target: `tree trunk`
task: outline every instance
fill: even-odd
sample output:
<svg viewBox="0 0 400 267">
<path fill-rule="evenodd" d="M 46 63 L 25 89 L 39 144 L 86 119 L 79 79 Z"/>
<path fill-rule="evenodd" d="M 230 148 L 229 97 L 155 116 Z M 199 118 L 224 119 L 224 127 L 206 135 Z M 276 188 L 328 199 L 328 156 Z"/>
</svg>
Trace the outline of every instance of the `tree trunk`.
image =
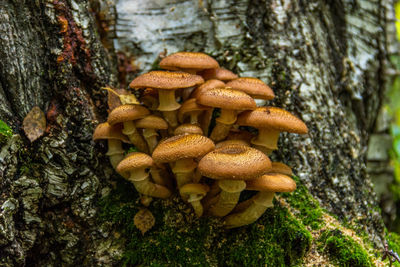
<svg viewBox="0 0 400 267">
<path fill-rule="evenodd" d="M 0 264 L 7 266 L 35 265 L 41 266 L 117 264 L 122 260 L 129 264 L 199 264 L 208 265 L 271 263 L 271 257 L 282 257 L 280 264 L 313 263 L 311 259 L 319 250 L 320 234 L 328 230 L 321 225 L 313 227 L 312 222 L 335 222 L 333 227 L 346 237 L 349 229 L 365 239 L 353 238 L 366 249 L 372 244 L 379 249 L 384 239 L 384 227 L 366 171 L 366 148 L 389 80 L 386 75 L 389 54 L 398 51 L 388 45 L 393 39 L 393 2 L 388 0 L 340 1 L 280 1 L 276 0 L 256 1 L 148 1 L 84 1 L 60 0 L 16 1 L 3 0 L 0 5 L 0 119 L 11 125 L 15 134 L 3 143 L 0 154 Z M 223 229 L 219 220 L 206 218 L 198 221 L 179 200 L 157 201 L 149 208 L 156 216 L 156 225 L 142 238 L 133 227 L 127 228 L 139 206 L 134 188 L 123 181 L 112 169 L 105 155 L 105 144 L 94 144 L 91 138 L 94 127 L 107 117 L 106 93 L 99 88 L 106 85 L 126 86 L 135 67 L 147 72 L 156 63 L 157 57 L 165 49 L 170 53 L 180 50 L 203 51 L 215 57 L 221 65 L 243 76 L 259 77 L 271 85 L 277 97 L 271 104 L 287 109 L 302 118 L 310 130 L 308 135 L 281 134 L 278 151 L 272 157 L 291 166 L 299 179 L 299 188 L 305 186 L 317 202 L 305 191 L 298 195 L 278 197 L 277 206 L 254 225 L 228 231 Z M 31 144 L 21 129 L 23 119 L 35 105 L 45 111 L 48 126 L 45 136 Z M 280 229 L 277 217 L 285 213 L 300 228 Z M 319 204 L 324 210 L 313 220 L 303 206 L 309 204 L 316 210 Z M 279 246 L 267 239 L 269 226 L 280 233 Z M 325 251 L 320 258 L 333 260 Z M 244 259 L 254 254 L 257 260 Z M 250 254 L 247 246 L 254 248 Z"/>
</svg>

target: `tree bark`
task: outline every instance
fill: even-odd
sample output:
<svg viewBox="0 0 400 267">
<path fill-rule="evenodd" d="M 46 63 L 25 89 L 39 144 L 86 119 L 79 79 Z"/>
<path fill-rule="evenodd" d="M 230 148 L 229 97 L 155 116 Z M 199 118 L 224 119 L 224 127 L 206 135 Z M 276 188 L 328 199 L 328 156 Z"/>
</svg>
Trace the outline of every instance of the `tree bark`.
<svg viewBox="0 0 400 267">
<path fill-rule="evenodd" d="M 106 85 L 124 85 L 133 77 L 120 68 L 118 74 L 116 50 L 123 55 L 134 56 L 136 66 L 143 72 L 149 70 L 159 55 L 166 49 L 169 53 L 181 50 L 203 51 L 215 57 L 221 65 L 243 76 L 259 77 L 272 86 L 277 98 L 269 104 L 287 109 L 304 120 L 311 132 L 306 136 L 281 134 L 279 150 L 272 158 L 290 164 L 300 180 L 327 211 L 354 228 L 364 230 L 378 248 L 384 238 L 384 228 L 371 185 L 366 172 L 366 149 L 385 91 L 391 81 L 386 75 L 389 54 L 397 52 L 396 47 L 389 47 L 393 37 L 393 4 L 391 0 L 339 1 L 280 1 L 276 0 L 228 1 L 105 1 L 42 0 L 34 1 L 3 0 L 0 5 L 0 119 L 11 125 L 15 134 L 0 149 L 0 263 L 6 266 L 96 264 L 112 265 L 118 262 L 124 250 L 123 242 L 118 240 L 113 223 L 98 221 L 99 199 L 107 195 L 117 177 L 106 160 L 104 144 L 95 145 L 91 138 L 94 127 L 107 117 L 106 93 L 99 88 Z M 36 105 L 47 113 L 48 130 L 44 137 L 32 143 L 27 140 L 21 128 L 24 117 Z"/>
</svg>

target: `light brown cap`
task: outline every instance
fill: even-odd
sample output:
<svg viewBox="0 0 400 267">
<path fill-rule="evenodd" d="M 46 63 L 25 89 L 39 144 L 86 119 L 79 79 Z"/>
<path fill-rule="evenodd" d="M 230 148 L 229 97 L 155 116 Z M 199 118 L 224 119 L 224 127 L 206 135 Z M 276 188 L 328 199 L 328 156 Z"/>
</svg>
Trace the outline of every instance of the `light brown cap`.
<svg viewBox="0 0 400 267">
<path fill-rule="evenodd" d="M 275 174 L 265 174 L 258 178 L 251 180 L 246 181 L 246 190 L 251 190 L 267 192 L 291 192 L 296 189 L 296 185 L 295 181 L 288 176 L 283 174 L 273 173 Z"/>
<path fill-rule="evenodd" d="M 223 81 L 228 81 L 233 80 L 238 78 L 238 75 L 237 75 L 229 70 L 222 68 L 215 68 L 213 69 L 208 69 L 203 71 L 199 73 L 204 79 L 205 80 L 217 79 Z"/>
<path fill-rule="evenodd" d="M 216 144 L 216 148 L 219 148 L 230 145 L 239 145 L 250 146 L 249 143 L 243 140 L 235 139 L 230 139 L 232 140 L 228 140 L 222 141 Z"/>
<path fill-rule="evenodd" d="M 245 92 L 250 95 L 254 98 L 259 99 L 272 100 L 275 96 L 273 90 L 267 85 L 262 81 L 256 78 L 247 77 L 243 77 L 231 81 L 226 84 L 226 86 L 238 90 Z"/>
<path fill-rule="evenodd" d="M 203 131 L 198 125 L 192 124 L 183 124 L 179 126 L 174 130 L 174 135 L 191 134 L 196 134 L 203 135 Z"/>
<path fill-rule="evenodd" d="M 188 195 L 192 194 L 199 195 L 198 199 L 194 199 L 196 200 L 199 200 L 205 196 L 209 190 L 209 186 L 204 184 L 200 184 L 190 183 L 182 186 L 179 191 L 181 195 Z"/>
<path fill-rule="evenodd" d="M 228 140 L 233 140 L 237 139 L 238 140 L 242 140 L 247 142 L 250 143 L 251 139 L 255 137 L 255 135 L 248 131 L 244 130 L 240 130 L 232 128 L 229 133 L 227 139 Z"/>
<path fill-rule="evenodd" d="M 129 139 L 124 135 L 122 133 L 122 127 L 121 125 L 117 125 L 111 126 L 108 122 L 104 122 L 104 123 L 99 124 L 96 128 L 93 134 L 93 140 L 108 139 L 120 140 L 126 143 L 130 143 Z"/>
<path fill-rule="evenodd" d="M 198 169 L 201 174 L 207 177 L 215 179 L 245 180 L 253 179 L 262 175 L 271 168 L 271 163 L 269 159 L 265 154 L 258 150 L 250 147 L 239 145 L 229 145 L 214 150 L 203 157 L 198 164 Z"/>
<path fill-rule="evenodd" d="M 220 108 L 234 110 L 251 110 L 256 108 L 257 106 L 253 98 L 247 94 L 241 91 L 236 90 L 227 88 L 217 88 L 211 89 L 203 92 L 197 97 L 197 102 L 203 105 Z"/>
<path fill-rule="evenodd" d="M 192 98 L 196 98 L 204 91 L 206 91 L 210 89 L 219 88 L 223 88 L 225 87 L 225 83 L 219 80 L 212 79 L 207 81 L 203 84 L 202 84 L 193 91 L 190 96 Z"/>
<path fill-rule="evenodd" d="M 143 106 L 137 105 L 132 105 L 126 104 L 128 105 L 122 105 L 114 109 L 110 112 L 107 122 L 111 125 L 127 121 L 131 121 L 139 119 L 144 117 L 150 114 L 149 110 Z"/>
<path fill-rule="evenodd" d="M 304 134 L 308 133 L 308 129 L 304 122 L 289 112 L 283 109 L 275 107 L 260 107 L 252 111 L 246 111 L 240 114 L 238 117 L 236 124 L 244 126 L 251 126 L 257 128 L 268 128 L 273 129 L 279 131 L 284 131 L 294 133 Z"/>
<path fill-rule="evenodd" d="M 287 165 L 283 163 L 279 162 L 272 162 L 272 166 L 268 173 L 276 173 L 283 174 L 289 176 L 293 176 L 293 173 L 291 168 Z"/>
<path fill-rule="evenodd" d="M 166 121 L 162 118 L 158 116 L 153 115 L 149 115 L 142 119 L 140 119 L 135 121 L 135 126 L 138 128 L 157 129 L 168 129 L 168 125 Z"/>
<path fill-rule="evenodd" d="M 214 68 L 218 68 L 219 66 L 218 62 L 213 58 L 204 53 L 196 52 L 177 52 L 166 57 L 161 60 L 160 64 L 159 64 L 161 68 L 169 70 L 180 70 L 184 69 L 199 70 Z"/>
<path fill-rule="evenodd" d="M 178 118 L 180 122 L 183 122 L 185 118 L 188 113 L 194 112 L 207 110 L 211 108 L 210 107 L 201 105 L 196 102 L 196 98 L 191 98 L 187 100 L 186 100 L 181 106 L 178 112 Z"/>
<path fill-rule="evenodd" d="M 135 89 L 136 88 L 144 88 L 148 87 L 167 90 L 175 90 L 181 88 L 186 88 L 201 84 L 204 82 L 203 78 L 200 76 L 182 72 L 155 71 L 152 71 L 141 75 L 136 78 L 130 83 L 130 87 Z"/>
<path fill-rule="evenodd" d="M 182 159 L 195 158 L 200 157 L 209 152 L 213 150 L 215 146 L 212 140 L 204 136 L 196 134 L 189 134 L 187 135 L 180 135 L 171 137 L 160 142 L 153 152 L 153 158 L 157 163 L 173 162 Z"/>
<path fill-rule="evenodd" d="M 153 164 L 153 159 L 148 155 L 144 153 L 138 152 L 133 152 L 128 154 L 127 154 L 123 160 L 119 163 L 116 169 L 116 171 L 124 177 L 125 177 L 129 176 L 129 172 L 134 171 L 139 168 L 147 167 L 151 167 Z"/>
</svg>

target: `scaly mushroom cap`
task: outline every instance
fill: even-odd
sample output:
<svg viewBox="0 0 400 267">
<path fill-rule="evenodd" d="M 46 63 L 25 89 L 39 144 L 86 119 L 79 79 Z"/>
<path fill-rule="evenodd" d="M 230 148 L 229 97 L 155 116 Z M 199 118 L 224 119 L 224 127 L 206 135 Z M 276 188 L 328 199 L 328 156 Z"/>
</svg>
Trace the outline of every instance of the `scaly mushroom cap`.
<svg viewBox="0 0 400 267">
<path fill-rule="evenodd" d="M 217 68 L 213 69 L 208 69 L 203 71 L 199 73 L 204 79 L 205 80 L 217 79 L 223 81 L 228 81 L 233 80 L 238 78 L 238 75 L 226 69 L 222 68 Z"/>
<path fill-rule="evenodd" d="M 230 145 L 237 145 L 250 146 L 249 143 L 243 140 L 233 139 L 229 140 L 222 141 L 216 144 L 216 148 L 219 148 Z"/>
<path fill-rule="evenodd" d="M 220 108 L 232 110 L 252 110 L 257 108 L 256 104 L 253 98 L 247 94 L 241 91 L 236 90 L 227 88 L 217 88 L 211 89 L 203 92 L 197 97 L 197 102 L 203 105 Z"/>
<path fill-rule="evenodd" d="M 130 87 L 135 89 L 136 88 L 144 88 L 148 87 L 167 90 L 175 90 L 181 88 L 186 88 L 201 84 L 204 82 L 204 79 L 200 76 L 182 72 L 155 71 L 152 71 L 141 75 L 136 78 L 130 83 Z"/>
<path fill-rule="evenodd" d="M 219 80 L 212 79 L 207 81 L 203 84 L 202 84 L 193 91 L 190 96 L 192 98 L 196 98 L 204 91 L 206 91 L 210 89 L 219 88 L 223 88 L 225 87 L 225 83 Z"/>
<path fill-rule="evenodd" d="M 93 134 L 93 140 L 110 139 L 116 140 L 120 140 L 126 143 L 130 143 L 129 139 L 124 135 L 122 133 L 122 129 L 121 125 L 117 125 L 111 126 L 108 122 L 104 122 L 104 123 L 99 124 L 96 128 Z"/>
<path fill-rule="evenodd" d="M 180 122 L 183 122 L 188 113 L 193 112 L 202 111 L 210 109 L 210 107 L 204 106 L 196 102 L 196 98 L 192 98 L 187 100 L 181 105 L 181 106 L 178 112 L 178 118 Z"/>
<path fill-rule="evenodd" d="M 161 60 L 160 64 L 159 64 L 161 68 L 169 70 L 176 70 L 185 69 L 200 70 L 214 68 L 218 68 L 219 66 L 218 62 L 214 59 L 206 54 L 197 52 L 177 52 L 166 57 Z"/>
<path fill-rule="evenodd" d="M 129 177 L 129 173 L 136 170 L 136 169 L 146 167 L 151 167 L 153 164 L 153 159 L 148 155 L 144 153 L 138 152 L 134 152 L 127 154 L 123 160 L 119 163 L 116 169 L 116 171 L 124 177 Z"/>
<path fill-rule="evenodd" d="M 138 105 L 132 105 L 126 104 L 128 105 L 122 105 L 113 109 L 109 115 L 108 120 L 107 120 L 110 125 L 112 125 L 123 122 L 136 120 L 144 117 L 150 114 L 150 111 L 146 108 L 142 106 Z"/>
<path fill-rule="evenodd" d="M 293 176 L 293 173 L 291 168 L 287 165 L 283 163 L 279 162 L 272 162 L 272 166 L 268 173 L 276 173 L 283 174 L 289 176 Z"/>
<path fill-rule="evenodd" d="M 157 129 L 168 129 L 168 125 L 166 121 L 162 118 L 158 116 L 153 115 L 149 115 L 142 119 L 140 119 L 135 121 L 135 126 L 138 128 Z"/>
<path fill-rule="evenodd" d="M 192 124 L 183 124 L 179 126 L 174 130 L 174 135 L 190 134 L 194 134 L 203 135 L 203 131 L 202 130 L 198 125 Z"/>
<path fill-rule="evenodd" d="M 289 112 L 283 109 L 275 107 L 260 107 L 252 111 L 246 111 L 240 114 L 237 119 L 236 124 L 243 126 L 251 126 L 259 129 L 264 128 L 273 129 L 279 131 L 284 131 L 294 133 L 304 134 L 308 133 L 308 129 L 304 122 Z"/>
<path fill-rule="evenodd" d="M 180 190 L 179 189 L 181 195 L 186 195 L 195 194 L 199 196 L 200 197 L 196 200 L 199 200 L 206 195 L 209 190 L 209 186 L 204 184 L 199 184 L 189 183 L 191 184 L 186 184 L 181 187 Z"/>
<path fill-rule="evenodd" d="M 215 179 L 245 180 L 254 179 L 260 176 L 266 172 L 271 168 L 271 163 L 269 159 L 265 154 L 258 150 L 250 147 L 239 145 L 229 145 L 214 150 L 203 157 L 198 164 L 198 171 L 204 176 Z"/>
<path fill-rule="evenodd" d="M 262 81 L 256 78 L 247 77 L 243 77 L 234 80 L 227 83 L 226 86 L 238 90 L 242 91 L 248 94 L 257 99 L 261 99 L 270 100 L 274 98 L 275 97 L 274 93 L 271 88 Z"/>
<path fill-rule="evenodd" d="M 171 137 L 160 142 L 153 152 L 152 158 L 158 163 L 174 162 L 181 159 L 185 159 L 201 157 L 215 148 L 215 146 L 212 140 L 204 136 L 196 134 L 190 134 L 186 135 L 180 135 Z"/>
<path fill-rule="evenodd" d="M 260 177 L 256 179 L 246 181 L 246 190 L 250 190 L 268 192 L 291 192 L 296 189 L 296 185 L 295 181 L 288 176 L 283 174 L 275 173 L 268 173 L 270 174 L 265 174 Z"/>
</svg>

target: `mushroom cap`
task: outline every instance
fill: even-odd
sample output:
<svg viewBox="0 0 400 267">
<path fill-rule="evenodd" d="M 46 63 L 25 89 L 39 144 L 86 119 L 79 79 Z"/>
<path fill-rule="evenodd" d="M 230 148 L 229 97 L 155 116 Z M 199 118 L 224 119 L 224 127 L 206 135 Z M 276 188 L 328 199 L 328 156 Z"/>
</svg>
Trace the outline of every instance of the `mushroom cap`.
<svg viewBox="0 0 400 267">
<path fill-rule="evenodd" d="M 218 68 L 219 66 L 218 62 L 213 58 L 204 53 L 196 52 L 177 52 L 166 57 L 162 59 L 159 64 L 161 68 L 169 70 L 191 69 L 198 70 L 214 68 Z"/>
<path fill-rule="evenodd" d="M 135 126 L 138 128 L 157 129 L 168 129 L 168 125 L 166 121 L 162 118 L 158 116 L 154 115 L 149 115 L 141 119 L 135 121 Z"/>
<path fill-rule="evenodd" d="M 202 111 L 210 109 L 210 107 L 201 105 L 196 102 L 196 98 L 191 98 L 187 100 L 181 105 L 181 106 L 178 112 L 178 118 L 180 122 L 183 122 L 184 119 L 186 114 L 191 112 Z"/>
<path fill-rule="evenodd" d="M 230 145 L 239 145 L 250 146 L 249 143 L 244 140 L 235 139 L 232 139 L 228 140 L 222 141 L 216 144 L 216 148 L 219 148 Z"/>
<path fill-rule="evenodd" d="M 196 134 L 203 135 L 203 131 L 198 125 L 192 124 L 183 124 L 179 126 L 174 130 L 174 135 L 191 134 Z"/>
<path fill-rule="evenodd" d="M 153 159 L 148 155 L 144 153 L 138 152 L 134 152 L 127 154 L 123 160 L 119 163 L 116 169 L 116 171 L 124 177 L 129 176 L 129 172 L 134 171 L 140 168 L 153 166 Z"/>
<path fill-rule="evenodd" d="M 179 191 L 181 195 L 186 195 L 195 194 L 200 195 L 203 197 L 206 195 L 209 190 L 209 186 L 204 184 L 200 184 L 190 183 L 182 186 Z"/>
<path fill-rule="evenodd" d="M 190 134 L 186 135 L 179 135 L 171 137 L 160 142 L 156 148 L 154 149 L 152 157 L 158 163 L 173 162 L 182 159 L 195 158 L 200 157 L 209 152 L 215 148 L 215 146 L 212 140 L 204 136 L 196 134 Z"/>
<path fill-rule="evenodd" d="M 194 90 L 192 92 L 190 96 L 192 98 L 196 98 L 204 91 L 206 91 L 210 89 L 219 88 L 223 88 L 225 87 L 225 83 L 219 80 L 213 79 L 211 79 L 202 84 Z"/>
<path fill-rule="evenodd" d="M 279 162 L 272 162 L 272 166 L 268 173 L 276 173 L 283 174 L 289 176 L 293 176 L 293 173 L 291 168 L 287 165 L 283 163 Z"/>
<path fill-rule="evenodd" d="M 226 84 L 226 86 L 238 90 L 245 92 L 253 97 L 257 99 L 261 99 L 270 100 L 274 98 L 275 96 L 273 90 L 267 85 L 262 81 L 260 79 L 249 77 L 243 77 L 231 81 Z"/>
<path fill-rule="evenodd" d="M 283 174 L 275 173 L 269 173 L 261 176 L 261 177 L 251 180 L 246 181 L 246 190 L 251 190 L 267 192 L 293 192 L 296 188 L 296 184 L 294 180 L 288 176 Z"/>
<path fill-rule="evenodd" d="M 115 125 L 111 126 L 108 122 L 103 122 L 105 123 L 100 123 L 96 128 L 93 134 L 93 140 L 107 139 L 120 140 L 126 143 L 130 143 L 128 137 L 122 134 L 122 125 Z"/>
<path fill-rule="evenodd" d="M 228 70 L 224 68 L 215 68 L 213 69 L 207 69 L 199 73 L 204 79 L 205 80 L 217 79 L 222 81 L 226 81 L 233 80 L 238 78 L 238 75 L 237 75 L 229 70 Z"/>
<path fill-rule="evenodd" d="M 308 129 L 304 122 L 289 112 L 283 109 L 275 107 L 259 107 L 252 111 L 246 111 L 240 114 L 237 119 L 236 124 L 243 126 L 251 126 L 257 128 L 266 128 L 273 129 L 279 131 L 284 131 L 294 133 L 304 134 L 308 133 Z"/>
<path fill-rule="evenodd" d="M 216 88 L 214 89 L 210 89 L 201 93 L 197 98 L 197 102 L 203 105 L 220 108 L 234 110 L 252 110 L 257 108 L 256 104 L 253 98 L 244 92 L 228 88 Z"/>
<path fill-rule="evenodd" d="M 245 141 L 249 143 L 250 143 L 251 139 L 255 137 L 255 135 L 248 131 L 244 130 L 239 130 L 232 128 L 229 133 L 227 137 L 227 140 L 234 140 L 236 139 Z"/>
<path fill-rule="evenodd" d="M 149 87 L 154 88 L 168 90 L 175 90 L 181 88 L 186 88 L 201 84 L 204 82 L 204 79 L 200 76 L 182 72 L 155 71 L 150 72 L 146 73 L 139 76 L 132 81 L 129 86 L 132 88 L 145 88 Z"/>
<path fill-rule="evenodd" d="M 150 111 L 146 108 L 142 106 L 138 105 L 133 105 L 125 104 L 127 105 L 122 105 L 117 107 L 111 111 L 107 120 L 110 125 L 115 125 L 113 124 L 121 123 L 127 121 L 131 121 L 136 120 L 142 118 L 146 117 L 145 116 L 150 114 Z"/>
<path fill-rule="evenodd" d="M 229 145 L 217 149 L 205 155 L 200 161 L 198 165 L 198 169 L 201 174 L 207 177 L 215 179 L 245 180 L 253 179 L 260 176 L 270 169 L 271 163 L 269 159 L 265 154 L 258 150 L 247 146 L 237 145 Z"/>
</svg>

